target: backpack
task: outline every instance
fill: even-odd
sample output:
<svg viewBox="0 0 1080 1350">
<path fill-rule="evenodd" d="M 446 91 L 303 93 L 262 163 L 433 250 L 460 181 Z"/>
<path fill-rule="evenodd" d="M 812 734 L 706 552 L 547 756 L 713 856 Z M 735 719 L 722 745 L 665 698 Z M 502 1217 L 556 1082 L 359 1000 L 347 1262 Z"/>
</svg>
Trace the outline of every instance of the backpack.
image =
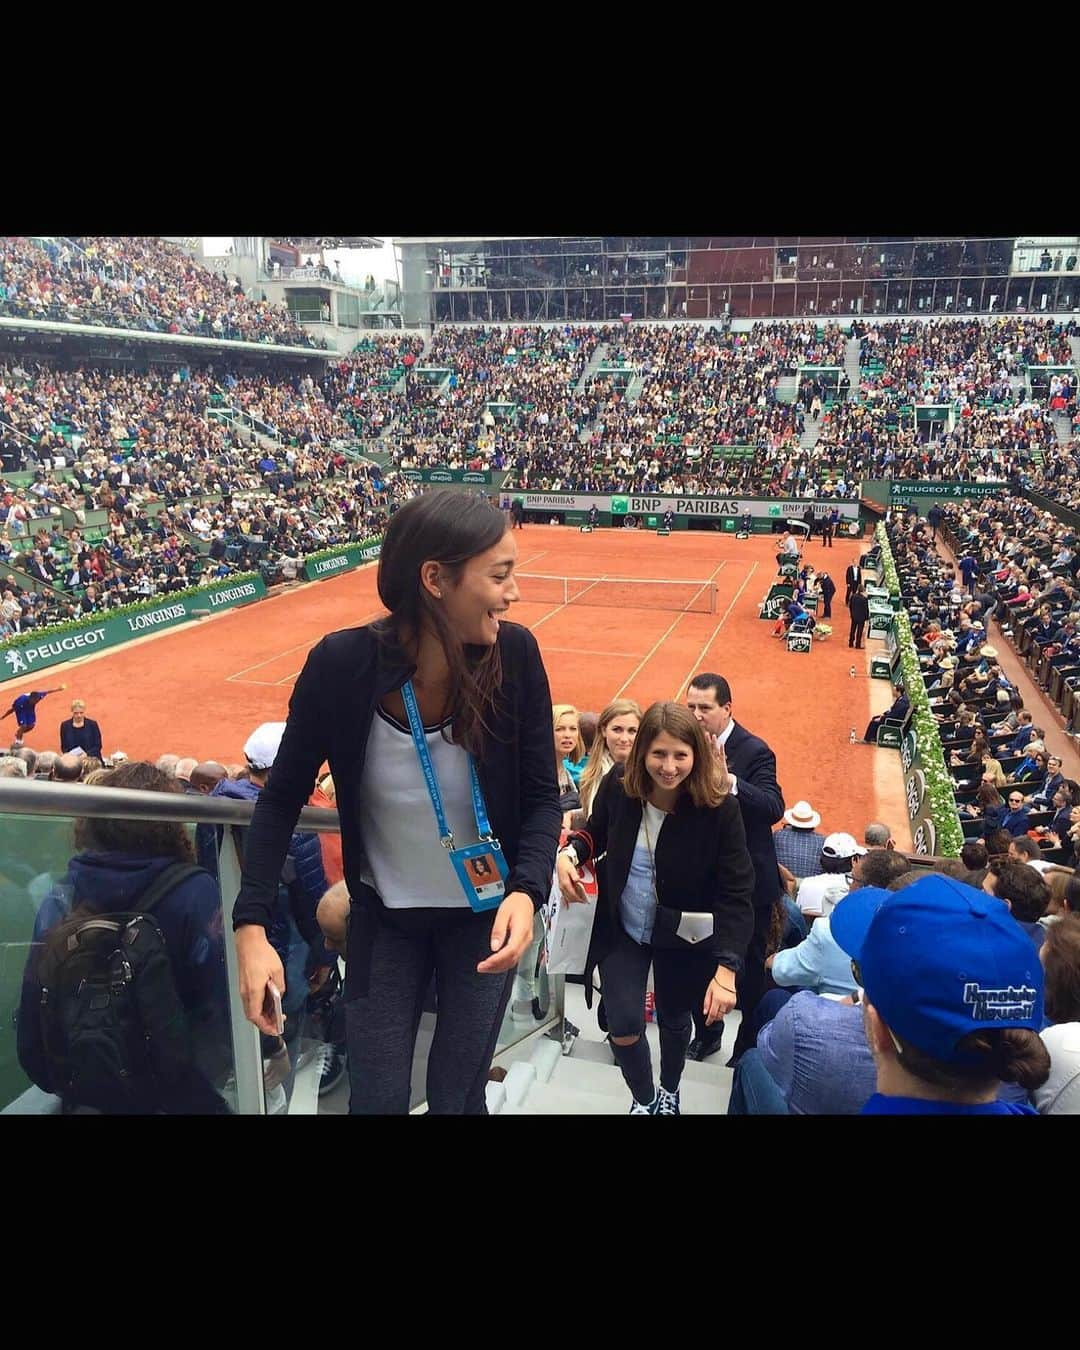
<svg viewBox="0 0 1080 1350">
<path fill-rule="evenodd" d="M 51 1090 L 62 1097 L 65 1108 L 88 1107 L 106 1114 L 144 1114 L 168 1111 L 221 1110 L 225 1104 L 195 1067 L 187 1014 L 180 1000 L 163 934 L 151 913 L 170 892 L 203 869 L 190 864 L 174 863 L 164 868 L 137 899 L 137 912 L 107 915 L 75 913 L 45 935 L 36 966 L 43 1050 L 52 1076 Z"/>
</svg>

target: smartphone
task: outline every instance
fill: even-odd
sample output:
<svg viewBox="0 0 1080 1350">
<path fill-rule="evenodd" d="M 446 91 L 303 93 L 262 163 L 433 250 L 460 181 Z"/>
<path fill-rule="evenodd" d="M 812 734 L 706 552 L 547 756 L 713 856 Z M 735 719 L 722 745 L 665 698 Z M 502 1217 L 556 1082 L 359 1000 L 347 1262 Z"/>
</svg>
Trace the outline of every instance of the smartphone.
<svg viewBox="0 0 1080 1350">
<path fill-rule="evenodd" d="M 264 1013 L 270 1016 L 273 1021 L 275 1033 L 280 1036 L 284 1033 L 285 1019 L 282 1006 L 282 996 L 280 992 L 272 981 L 268 981 L 264 1001 Z"/>
</svg>

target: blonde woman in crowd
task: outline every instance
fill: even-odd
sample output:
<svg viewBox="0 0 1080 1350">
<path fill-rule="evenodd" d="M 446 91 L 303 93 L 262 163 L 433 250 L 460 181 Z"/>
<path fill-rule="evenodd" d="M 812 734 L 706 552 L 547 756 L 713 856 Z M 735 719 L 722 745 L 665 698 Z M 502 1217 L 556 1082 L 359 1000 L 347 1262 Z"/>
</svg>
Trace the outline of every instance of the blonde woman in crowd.
<svg viewBox="0 0 1080 1350">
<path fill-rule="evenodd" d="M 596 735 L 588 759 L 579 781 L 581 808 L 588 816 L 600 785 L 606 775 L 615 764 L 626 764 L 641 722 L 641 709 L 635 701 L 627 699 L 615 699 L 600 714 Z"/>
<path fill-rule="evenodd" d="M 580 777 L 587 759 L 583 740 L 581 735 L 578 709 L 571 704 L 554 704 L 552 710 L 554 743 L 560 799 L 564 828 L 569 828 L 571 815 L 579 808 L 579 793 L 576 779 Z"/>
</svg>

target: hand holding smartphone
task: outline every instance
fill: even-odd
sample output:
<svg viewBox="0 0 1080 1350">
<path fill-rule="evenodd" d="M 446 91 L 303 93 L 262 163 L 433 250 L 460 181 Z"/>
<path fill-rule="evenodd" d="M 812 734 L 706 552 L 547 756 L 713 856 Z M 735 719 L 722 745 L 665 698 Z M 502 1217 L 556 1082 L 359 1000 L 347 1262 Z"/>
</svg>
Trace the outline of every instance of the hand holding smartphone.
<svg viewBox="0 0 1080 1350">
<path fill-rule="evenodd" d="M 267 981 L 266 990 L 264 1001 L 264 1015 L 270 1018 L 273 1022 L 276 1034 L 280 1036 L 284 1034 L 285 1020 L 282 1005 L 282 996 L 280 992 L 272 981 Z"/>
</svg>

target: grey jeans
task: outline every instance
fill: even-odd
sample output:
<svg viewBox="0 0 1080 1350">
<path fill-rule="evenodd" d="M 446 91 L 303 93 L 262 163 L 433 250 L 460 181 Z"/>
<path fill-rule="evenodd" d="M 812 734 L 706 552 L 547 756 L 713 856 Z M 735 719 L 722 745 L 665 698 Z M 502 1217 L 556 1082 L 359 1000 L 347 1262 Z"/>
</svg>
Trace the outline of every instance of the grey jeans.
<svg viewBox="0 0 1080 1350">
<path fill-rule="evenodd" d="M 427 1068 L 427 1099 L 430 1114 L 486 1115 L 485 1092 L 488 1074 L 515 973 L 478 974 L 476 964 L 491 955 L 490 938 L 495 910 L 478 914 L 469 909 L 386 909 L 379 905 L 366 908 L 363 921 L 357 924 L 355 910 L 350 925 L 348 966 L 362 965 L 364 978 L 356 983 L 362 992 L 352 998 L 346 985 L 346 1021 L 352 1114 L 408 1114 L 415 1042 L 425 994 L 434 972 L 438 1003 L 437 1024 Z"/>
</svg>

